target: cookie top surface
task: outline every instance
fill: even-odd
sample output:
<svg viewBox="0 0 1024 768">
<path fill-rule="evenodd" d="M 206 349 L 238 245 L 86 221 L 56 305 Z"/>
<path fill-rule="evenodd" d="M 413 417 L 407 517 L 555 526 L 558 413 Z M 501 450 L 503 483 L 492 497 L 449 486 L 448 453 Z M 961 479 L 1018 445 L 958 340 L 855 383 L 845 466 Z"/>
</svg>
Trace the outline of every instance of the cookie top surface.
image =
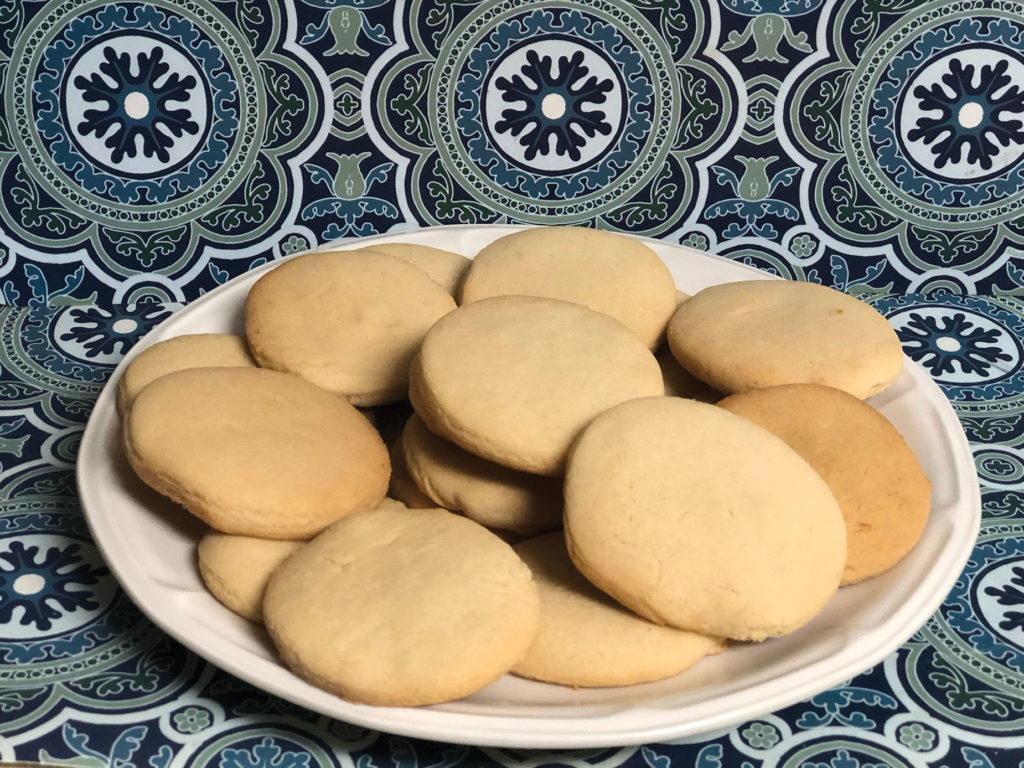
<svg viewBox="0 0 1024 768">
<path fill-rule="evenodd" d="M 565 520 L 567 543 L 574 563 L 590 581 L 634 611 L 654 621 L 715 636 L 754 640 L 784 634 L 805 624 L 823 608 L 838 587 L 845 560 L 845 528 L 841 512 L 828 486 L 799 455 L 773 434 L 723 409 L 691 400 L 663 397 L 632 400 L 603 413 L 583 433 L 570 456 L 565 488 Z"/>
<path fill-rule="evenodd" d="M 529 539 L 513 547 L 531 570 L 540 595 L 540 617 L 537 634 L 526 654 L 513 669 L 513 673 L 526 677 L 570 686 L 589 687 L 628 685 L 662 679 L 682 672 L 704 656 L 722 650 L 724 643 L 718 639 L 653 623 L 629 611 L 588 582 L 571 563 L 562 533 L 555 532 Z"/>
<path fill-rule="evenodd" d="M 881 573 L 894 565 L 912 548 L 923 532 L 930 510 L 931 484 L 904 438 L 883 415 L 854 396 L 833 388 L 809 383 L 775 387 L 729 396 L 718 405 L 774 433 L 802 456 L 829 485 L 844 515 L 847 532 L 847 559 L 841 583 L 850 584 Z"/>
<path fill-rule="evenodd" d="M 158 378 L 139 393 L 126 417 L 123 433 L 127 457 L 142 481 L 178 502 L 218 531 L 268 538 L 301 539 L 313 536 L 342 516 L 374 506 L 385 496 L 390 466 L 385 446 L 367 419 L 342 398 L 290 374 L 255 368 L 194 368 Z"/>
<path fill-rule="evenodd" d="M 622 324 L 608 316 L 565 301 L 525 296 L 505 296 L 485 299 L 465 305 L 443 318 L 428 333 L 411 370 L 410 397 L 416 410 L 431 430 L 477 455 L 515 469 L 540 474 L 561 475 L 569 447 L 584 426 L 600 412 L 626 399 L 664 393 L 661 371 L 652 353 Z"/>
<path fill-rule="evenodd" d="M 475 258 L 462 286 L 461 303 L 465 304 L 492 296 L 507 295 L 530 295 L 570 301 L 613 316 L 629 328 L 650 348 L 656 346 L 675 307 L 675 285 L 669 270 L 653 250 L 636 238 L 600 230 L 575 227 L 536 227 L 499 238 L 481 250 Z"/>
<path fill-rule="evenodd" d="M 274 540 L 209 531 L 199 542 L 197 549 L 199 569 L 204 582 L 211 593 L 217 600 L 234 612 L 254 622 L 262 622 L 262 602 L 266 586 L 274 569 L 304 543 L 299 541 Z"/>
<path fill-rule="evenodd" d="M 242 337 L 232 334 L 209 333 L 205 334 L 185 334 L 156 343 L 142 351 L 131 360 L 118 381 L 117 396 L 117 412 L 122 416 L 141 389 L 156 378 L 178 370 L 200 367 L 255 367 L 254 362 Z"/>
<path fill-rule="evenodd" d="M 417 485 L 442 508 L 461 512 L 471 519 L 488 527 L 531 533 L 560 528 L 562 523 L 562 491 L 560 479 L 540 476 L 511 469 L 483 459 L 430 432 L 420 417 L 414 415 L 407 424 L 401 440 L 405 465 Z"/>
<path fill-rule="evenodd" d="M 777 280 L 757 280 L 723 284 L 706 288 L 681 304 L 668 325 L 667 337 L 673 353 L 689 372 L 726 394 L 790 383 L 817 383 L 835 387 L 861 398 L 876 394 L 894 382 L 902 372 L 903 356 L 899 338 L 883 316 L 869 305 L 834 289 L 811 283 Z"/>
<path fill-rule="evenodd" d="M 374 405 L 407 397 L 409 362 L 427 330 L 439 318 L 456 307 L 453 298 L 422 270 L 399 258 L 370 250 L 366 251 L 308 253 L 290 260 L 262 276 L 252 287 L 246 301 L 246 334 L 252 354 L 261 366 L 294 373 L 322 387 L 346 396 L 354 405 Z"/>
<path fill-rule="evenodd" d="M 361 249 L 382 252 L 397 257 L 418 267 L 424 271 L 453 297 L 459 296 L 463 279 L 471 264 L 471 259 L 453 252 L 428 246 L 408 243 L 380 243 Z"/>
<path fill-rule="evenodd" d="M 535 634 L 538 612 L 538 593 L 528 569 L 509 546 L 477 523 L 443 510 L 409 510 L 386 506 L 345 518 L 301 549 L 273 574 L 264 602 L 264 620 L 287 665 L 302 678 L 352 701 L 392 706 L 417 706 L 464 697 L 497 680 L 519 660 Z"/>
</svg>

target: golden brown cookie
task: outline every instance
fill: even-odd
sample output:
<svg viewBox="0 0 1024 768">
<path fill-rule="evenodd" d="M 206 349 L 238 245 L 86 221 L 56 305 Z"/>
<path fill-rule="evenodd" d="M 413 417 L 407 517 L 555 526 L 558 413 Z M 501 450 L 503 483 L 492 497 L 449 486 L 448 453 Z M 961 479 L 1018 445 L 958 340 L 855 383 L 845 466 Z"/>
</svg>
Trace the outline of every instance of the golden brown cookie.
<svg viewBox="0 0 1024 768">
<path fill-rule="evenodd" d="M 845 560 L 845 527 L 839 507 L 827 485 L 802 457 L 773 434 L 718 407 L 681 398 L 662 397 L 631 400 L 604 412 L 585 429 L 570 455 L 565 488 L 565 521 L 568 549 L 575 564 L 592 583 L 647 619 L 712 636 L 754 641 L 788 633 L 807 623 L 825 606 L 837 589 Z"/>
<path fill-rule="evenodd" d="M 261 538 L 302 539 L 313 536 L 343 516 L 375 506 L 386 493 L 390 468 L 386 448 L 375 430 L 359 412 L 344 399 L 290 374 L 255 368 L 198 368 L 175 372 L 155 380 L 139 393 L 125 418 L 123 434 L 127 458 L 140 478 L 154 489 L 175 500 L 216 530 Z"/>
<path fill-rule="evenodd" d="M 592 585 L 576 570 L 568 555 L 562 533 L 554 532 L 533 538 L 516 545 L 514 549 L 532 571 L 540 595 L 540 618 L 536 637 L 524 656 L 512 670 L 514 674 L 543 681 L 576 687 L 622 686 L 662 679 L 680 673 L 705 656 L 723 650 L 724 642 L 719 639 L 656 624 L 629 611 Z"/>
<path fill-rule="evenodd" d="M 681 304 L 668 325 L 667 337 L 675 358 L 694 376 L 726 394 L 790 383 L 816 383 L 836 387 L 862 399 L 877 393 L 892 384 L 902 373 L 903 357 L 899 338 L 883 316 L 869 305 L 849 295 L 818 284 L 779 280 L 754 280 L 711 286 Z"/>
<path fill-rule="evenodd" d="M 287 560 L 272 576 L 264 602 L 264 619 L 271 636 L 287 665 L 303 679 L 352 701 L 389 706 L 420 706 L 464 697 L 497 680 L 517 662 L 535 636 L 539 598 L 529 570 L 509 546 L 477 523 L 443 510 L 414 510 L 386 506 L 342 519 Z"/>
<path fill-rule="evenodd" d="M 930 511 L 931 484 L 904 438 L 883 415 L 854 396 L 833 388 L 811 384 L 795 384 L 753 391 L 724 398 L 718 405 L 774 433 L 808 461 L 830 487 L 844 515 L 847 533 L 847 559 L 841 583 L 851 584 L 878 574 L 895 565 L 920 539 Z"/>
</svg>

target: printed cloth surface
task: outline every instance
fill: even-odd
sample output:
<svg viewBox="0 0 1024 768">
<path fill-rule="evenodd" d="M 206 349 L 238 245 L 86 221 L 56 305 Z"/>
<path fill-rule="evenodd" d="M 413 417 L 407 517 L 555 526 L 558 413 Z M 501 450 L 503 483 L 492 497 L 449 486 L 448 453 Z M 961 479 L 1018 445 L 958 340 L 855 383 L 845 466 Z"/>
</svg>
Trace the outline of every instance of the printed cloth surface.
<svg viewBox="0 0 1024 768">
<path fill-rule="evenodd" d="M 1024 2 L 1017 0 L 203 0 L 3 0 L 0 4 L 0 712 L 0 758 L 82 766 L 218 766 L 225 768 L 515 766 L 827 768 L 934 765 L 955 768 L 1024 767 L 1024 222 Z M 576 224 L 645 235 L 706 250 L 789 278 L 825 283 L 870 302 L 891 320 L 909 356 L 929 372 L 952 403 L 971 444 L 982 488 L 983 528 L 968 564 L 941 608 L 898 652 L 841 686 L 724 731 L 665 744 L 573 751 L 537 751 L 462 747 L 378 733 L 305 711 L 221 672 L 164 635 L 129 602 L 92 543 L 75 491 L 75 457 L 92 405 L 119 360 L 146 332 L 181 306 L 249 269 L 324 242 L 435 224 Z"/>
</svg>

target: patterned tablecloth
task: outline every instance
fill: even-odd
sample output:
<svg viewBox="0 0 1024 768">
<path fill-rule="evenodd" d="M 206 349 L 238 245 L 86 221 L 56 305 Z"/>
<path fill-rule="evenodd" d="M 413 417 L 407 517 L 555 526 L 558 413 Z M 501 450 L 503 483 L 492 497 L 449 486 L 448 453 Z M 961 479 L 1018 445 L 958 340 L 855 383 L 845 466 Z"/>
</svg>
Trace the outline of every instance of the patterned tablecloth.
<svg viewBox="0 0 1024 768">
<path fill-rule="evenodd" d="M 866 768 L 881 765 L 980 768 L 1024 765 L 1024 230 L 1024 4 L 1018 0 L 493 0 L 8 0 L 0 3 L 0 192 L 0 747 L 0 760 L 39 760 L 75 766 L 220 766 L 224 768 L 513 766 Z M 983 528 L 970 560 L 942 607 L 898 652 L 841 686 L 733 728 L 676 743 L 565 752 L 467 748 L 376 733 L 302 710 L 219 671 L 158 631 L 124 596 L 92 543 L 75 492 L 75 457 L 91 406 L 119 359 L 146 331 L 188 301 L 255 266 L 325 241 L 437 223 L 571 223 L 639 233 L 707 250 L 790 278 L 828 283 L 870 302 L 891 319 L 910 357 L 925 366 L 951 400 L 971 442 L 983 492 Z"/>
</svg>

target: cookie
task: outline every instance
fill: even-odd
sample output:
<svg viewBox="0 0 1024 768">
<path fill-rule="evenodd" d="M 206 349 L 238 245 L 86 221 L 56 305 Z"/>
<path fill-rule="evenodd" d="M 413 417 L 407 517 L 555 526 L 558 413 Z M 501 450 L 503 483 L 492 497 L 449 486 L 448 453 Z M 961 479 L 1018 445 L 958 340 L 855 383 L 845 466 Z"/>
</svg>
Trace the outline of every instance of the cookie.
<svg viewBox="0 0 1024 768">
<path fill-rule="evenodd" d="M 124 421 L 124 446 L 131 466 L 145 483 L 182 505 L 213 528 L 222 532 L 274 539 L 303 539 L 313 536 L 343 516 L 375 506 L 383 497 L 388 485 L 389 463 L 386 448 L 375 430 L 359 412 L 342 398 L 290 374 L 255 368 L 196 368 L 173 373 L 155 380 L 138 394 Z"/>
<path fill-rule="evenodd" d="M 560 528 L 562 523 L 562 491 L 560 479 L 520 472 L 480 458 L 429 431 L 422 419 L 414 415 L 407 424 L 401 440 L 404 453 L 405 466 L 418 487 L 440 507 L 461 512 L 471 519 L 490 528 L 506 529 L 527 534 Z"/>
<path fill-rule="evenodd" d="M 502 295 L 464 305 L 432 326 L 410 371 L 410 400 L 430 430 L 480 457 L 522 471 L 555 476 L 563 474 L 568 449 L 581 430 L 598 414 L 621 401 L 664 392 L 660 368 L 649 349 L 613 317 L 557 299 Z"/>
<path fill-rule="evenodd" d="M 663 374 L 665 394 L 669 396 L 689 398 L 708 403 L 714 403 L 723 398 L 722 394 L 691 374 L 677 361 L 667 343 L 663 343 L 655 355 Z"/>
<path fill-rule="evenodd" d="M 569 459 L 565 488 L 565 526 L 569 552 L 578 569 L 594 584 L 632 610 L 653 621 L 717 637 L 754 641 L 791 632 L 811 620 L 837 591 L 845 561 L 845 526 L 837 502 L 826 484 L 802 457 L 765 429 L 715 406 L 676 397 L 634 399 L 601 414 L 584 430 Z"/>
<path fill-rule="evenodd" d="M 342 519 L 287 560 L 272 576 L 264 600 L 264 621 L 287 666 L 305 680 L 352 701 L 389 706 L 420 706 L 464 697 L 497 680 L 519 660 L 535 635 L 538 613 L 538 595 L 529 570 L 509 546 L 477 523 L 443 510 L 396 509 L 389 505 Z"/>
<path fill-rule="evenodd" d="M 536 227 L 499 238 L 481 250 L 473 261 L 462 286 L 461 303 L 465 304 L 489 297 L 504 295 L 529 295 L 570 301 L 613 316 L 629 328 L 650 348 L 655 348 L 676 305 L 676 290 L 671 273 L 654 251 L 638 239 L 601 230 L 573 227 Z"/>
<path fill-rule="evenodd" d="M 456 307 L 453 298 L 422 270 L 392 255 L 371 251 L 309 253 L 287 261 L 258 279 L 248 294 L 245 312 L 246 335 L 251 352 L 261 366 L 293 373 L 321 387 L 346 396 L 354 405 L 373 405 L 407 398 L 409 362 L 426 332 L 436 320 Z"/>
<path fill-rule="evenodd" d="M 653 623 L 629 611 L 592 585 L 574 567 L 568 555 L 562 533 L 555 532 L 532 538 L 513 547 L 531 570 L 540 595 L 540 616 L 537 633 L 525 656 L 511 669 L 514 674 L 543 681 L 576 687 L 622 686 L 663 679 L 684 671 L 706 655 L 719 652 L 725 647 L 722 640 Z"/>
<path fill-rule="evenodd" d="M 123 417 L 127 408 L 144 386 L 159 377 L 178 370 L 200 367 L 255 367 L 254 362 L 242 337 L 232 334 L 221 334 L 212 333 L 182 335 L 156 343 L 142 351 L 131 360 L 118 381 L 116 406 L 118 414 Z"/>
<path fill-rule="evenodd" d="M 471 260 L 459 254 L 445 250 L 422 245 L 407 243 L 378 243 L 363 249 L 386 253 L 415 265 L 424 271 L 454 297 L 459 297 L 463 279 L 471 264 Z"/>
<path fill-rule="evenodd" d="M 422 491 L 410 475 L 406 465 L 401 436 L 391 446 L 389 450 L 391 465 L 391 474 L 388 493 L 393 498 L 403 503 L 410 508 L 434 508 L 441 506 Z"/>
<path fill-rule="evenodd" d="M 884 390 L 900 376 L 904 359 L 898 336 L 882 315 L 866 303 L 828 287 L 811 283 L 776 280 L 759 280 L 723 284 L 704 289 L 681 304 L 669 323 L 667 335 L 673 354 L 688 371 L 717 390 L 727 394 L 791 383 L 815 383 L 836 387 L 862 399 Z"/>
<path fill-rule="evenodd" d="M 197 548 L 199 569 L 204 583 L 215 598 L 229 609 L 245 618 L 258 623 L 262 621 L 262 602 L 265 590 L 271 574 L 276 567 L 301 546 L 304 542 L 257 538 L 209 531 L 200 541 Z"/>
<path fill-rule="evenodd" d="M 745 418 L 775 434 L 802 456 L 829 485 L 844 515 L 847 534 L 847 557 L 841 584 L 851 584 L 876 575 L 892 567 L 914 546 L 924 530 L 930 509 L 931 484 L 904 438 L 880 412 L 853 396 L 831 387 L 798 383 L 733 395 L 721 401 L 718 406 Z"/>
</svg>

